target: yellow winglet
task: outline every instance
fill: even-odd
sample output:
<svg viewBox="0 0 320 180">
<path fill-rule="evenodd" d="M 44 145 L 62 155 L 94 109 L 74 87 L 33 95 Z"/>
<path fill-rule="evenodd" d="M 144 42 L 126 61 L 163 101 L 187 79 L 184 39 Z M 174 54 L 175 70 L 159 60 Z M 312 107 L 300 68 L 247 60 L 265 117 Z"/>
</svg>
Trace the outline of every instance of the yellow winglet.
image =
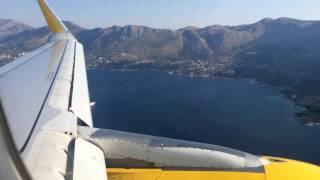
<svg viewBox="0 0 320 180">
<path fill-rule="evenodd" d="M 50 7 L 47 3 L 46 0 L 38 0 L 39 5 L 41 9 L 46 20 L 50 30 L 51 30 L 51 32 L 57 33 L 68 32 L 68 30 L 60 19 Z"/>
</svg>

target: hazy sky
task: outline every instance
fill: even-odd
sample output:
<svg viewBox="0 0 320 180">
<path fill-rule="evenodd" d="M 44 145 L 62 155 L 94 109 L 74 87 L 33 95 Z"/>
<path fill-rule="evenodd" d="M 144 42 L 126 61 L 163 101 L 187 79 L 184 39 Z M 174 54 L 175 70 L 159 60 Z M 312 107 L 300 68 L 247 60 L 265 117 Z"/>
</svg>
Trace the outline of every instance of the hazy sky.
<svg viewBox="0 0 320 180">
<path fill-rule="evenodd" d="M 277 18 L 278 17 L 288 17 L 311 20 L 320 20 L 320 0 L 47 0 L 63 20 L 69 20 L 82 26 L 87 27 L 104 27 L 114 25 L 143 25 L 160 28 L 168 28 L 175 29 L 187 26 L 195 26 L 202 27 L 215 24 L 230 25 L 246 24 L 255 22 L 265 17 Z M 43 26 L 45 23 L 35 0 L 0 0 L 0 18 L 9 18 L 16 19 L 34 26 Z"/>
</svg>

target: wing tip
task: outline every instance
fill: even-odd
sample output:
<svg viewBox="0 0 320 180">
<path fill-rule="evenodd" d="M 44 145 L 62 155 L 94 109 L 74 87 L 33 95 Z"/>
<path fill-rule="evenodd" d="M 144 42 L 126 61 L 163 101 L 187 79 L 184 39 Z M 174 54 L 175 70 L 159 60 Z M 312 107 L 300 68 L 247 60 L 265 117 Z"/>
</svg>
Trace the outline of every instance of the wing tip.
<svg viewBox="0 0 320 180">
<path fill-rule="evenodd" d="M 68 32 L 68 30 L 61 20 L 60 19 L 52 9 L 51 9 L 46 0 L 38 0 L 38 3 L 40 7 L 48 25 L 51 32 L 57 33 L 61 33 Z"/>
</svg>

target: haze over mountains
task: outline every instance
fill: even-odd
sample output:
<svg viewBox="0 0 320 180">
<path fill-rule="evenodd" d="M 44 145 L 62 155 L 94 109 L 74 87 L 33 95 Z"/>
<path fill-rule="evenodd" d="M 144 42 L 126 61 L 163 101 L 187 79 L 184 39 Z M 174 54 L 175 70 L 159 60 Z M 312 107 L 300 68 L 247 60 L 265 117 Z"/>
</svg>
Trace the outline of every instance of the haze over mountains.
<svg viewBox="0 0 320 180">
<path fill-rule="evenodd" d="M 34 29 L 32 27 L 17 21 L 11 20 L 1 20 L 0 18 L 0 40 L 11 35 L 12 35 L 20 33 L 25 30 L 30 30 Z"/>
<path fill-rule="evenodd" d="M 320 47 L 320 22 L 314 21 L 303 21 L 286 18 L 278 19 L 264 19 L 254 24 L 237 26 L 226 26 L 214 25 L 203 28 L 189 27 L 177 30 L 157 29 L 141 26 L 126 26 L 122 27 L 116 26 L 106 28 L 86 29 L 70 22 L 66 23 L 69 28 L 84 45 L 88 53 L 115 59 L 128 60 L 137 60 L 154 58 L 159 59 L 180 59 L 184 58 L 193 59 L 213 59 L 222 55 L 234 55 L 243 52 L 256 51 L 267 48 L 270 50 L 273 49 L 289 51 L 294 50 L 302 51 L 305 53 L 314 53 L 318 51 Z M 0 36 L 1 52 L 14 51 L 15 48 L 20 48 L 24 51 L 29 51 L 39 46 L 47 41 L 48 37 L 48 30 L 46 27 L 38 28 L 34 28 L 19 22 L 11 20 L 0 20 Z"/>
<path fill-rule="evenodd" d="M 114 26 L 106 28 L 85 29 L 71 22 L 66 22 L 66 24 L 79 41 L 83 43 L 85 48 L 86 54 L 89 56 L 88 61 L 107 60 L 119 61 L 123 60 L 132 61 L 150 60 L 151 59 L 174 61 L 188 59 L 200 59 L 209 62 L 237 65 L 238 68 L 241 67 L 285 73 L 301 73 L 304 75 L 313 74 L 320 75 L 319 71 L 320 65 L 320 21 L 305 21 L 287 18 L 271 19 L 266 18 L 256 23 L 247 25 L 235 26 L 226 26 L 214 25 L 203 28 L 189 27 L 177 30 L 157 29 L 141 26 Z M 35 28 L 13 20 L 0 20 L 0 54 L 8 54 L 14 57 L 20 52 L 30 51 L 36 48 L 47 42 L 49 35 L 47 27 Z"/>
<path fill-rule="evenodd" d="M 306 72 L 319 74 L 320 60 L 320 22 L 316 21 L 304 21 L 287 18 L 281 18 L 277 19 L 265 19 L 253 24 L 237 26 L 226 26 L 214 25 L 203 28 L 189 27 L 177 30 L 157 29 L 141 26 L 126 26 L 122 27 L 116 26 L 106 28 L 86 29 L 67 21 L 66 24 L 79 41 L 83 43 L 87 54 L 114 60 L 124 60 L 137 61 L 149 59 L 163 59 L 170 60 L 193 59 L 199 59 L 216 62 L 222 59 L 230 63 L 241 62 L 247 65 L 258 66 L 261 68 L 270 68 L 275 71 L 280 69 L 291 73 L 293 72 L 300 73 Z M 49 35 L 47 27 L 35 28 L 13 20 L 0 20 L 0 53 L 5 53 L 13 55 L 13 56 L 22 51 L 29 51 L 38 47 L 47 42 Z"/>
<path fill-rule="evenodd" d="M 318 70 L 320 67 L 320 21 L 305 21 L 287 18 L 271 19 L 266 18 L 256 23 L 247 25 L 235 26 L 226 26 L 214 25 L 203 28 L 189 27 L 177 30 L 157 29 L 141 26 L 114 26 L 106 28 L 85 29 L 71 22 L 66 22 L 66 24 L 79 41 L 83 43 L 87 54 L 93 57 L 102 57 L 104 59 L 118 61 L 122 60 L 137 61 L 152 59 L 162 60 L 163 59 L 173 61 L 187 59 L 199 59 L 211 62 L 216 62 L 236 64 L 241 64 L 247 67 L 267 69 L 271 71 L 278 71 L 292 73 L 320 74 Z M 47 42 L 49 35 L 47 27 L 35 28 L 13 20 L 0 20 L 0 54 L 8 54 L 14 57 L 20 52 L 30 51 L 38 47 Z M 97 60 L 92 58 L 88 60 Z"/>
<path fill-rule="evenodd" d="M 288 18 L 271 19 L 267 18 L 252 24 L 236 26 L 228 26 L 214 25 L 203 28 L 189 27 L 177 30 L 159 29 L 141 26 L 115 26 L 104 28 L 87 29 L 70 22 L 64 22 L 70 30 L 84 46 L 87 57 L 88 67 L 126 69 L 150 69 L 167 70 L 179 73 L 205 75 L 205 76 L 218 75 L 253 79 L 265 82 L 285 88 L 289 97 L 308 110 L 301 114 L 304 122 L 320 122 L 320 21 L 305 21 Z M 5 60 L 13 59 L 25 52 L 35 49 L 48 41 L 49 32 L 47 27 L 35 28 L 13 20 L 0 20 L 0 64 Z"/>
<path fill-rule="evenodd" d="M 71 22 L 66 22 L 66 25 L 77 38 L 84 45 L 88 61 L 109 61 L 107 60 L 119 61 L 123 60 L 130 61 L 139 61 L 152 59 L 173 61 L 190 59 L 230 65 L 245 68 L 255 69 L 281 73 L 309 75 L 310 73 L 314 75 L 320 75 L 320 21 L 305 21 L 287 18 L 271 19 L 267 18 L 253 24 L 236 26 L 226 26 L 214 25 L 203 28 L 189 27 L 177 30 L 161 29 L 157 29 L 141 26 L 114 26 L 106 28 L 85 29 Z M 0 54 L 7 54 L 14 58 L 18 53 L 32 50 L 47 42 L 49 35 L 47 27 L 35 28 L 13 20 L 0 20 Z"/>
</svg>

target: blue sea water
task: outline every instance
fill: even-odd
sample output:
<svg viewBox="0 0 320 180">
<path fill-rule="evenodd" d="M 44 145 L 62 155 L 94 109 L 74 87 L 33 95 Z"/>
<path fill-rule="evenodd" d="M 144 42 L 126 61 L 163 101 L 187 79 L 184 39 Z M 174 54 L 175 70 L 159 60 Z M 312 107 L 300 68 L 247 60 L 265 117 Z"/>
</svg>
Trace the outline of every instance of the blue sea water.
<svg viewBox="0 0 320 180">
<path fill-rule="evenodd" d="M 278 88 L 246 80 L 223 78 L 192 77 L 180 75 L 170 75 L 166 72 L 144 71 L 121 71 L 99 70 L 88 70 L 89 85 L 91 100 L 96 102 L 93 112 L 94 123 L 95 127 L 112 129 L 172 138 L 188 140 L 225 146 L 237 149 L 257 155 L 268 155 L 284 157 L 320 164 L 320 127 L 306 127 L 294 118 L 294 113 L 299 110 L 294 104 L 283 96 Z"/>
</svg>

